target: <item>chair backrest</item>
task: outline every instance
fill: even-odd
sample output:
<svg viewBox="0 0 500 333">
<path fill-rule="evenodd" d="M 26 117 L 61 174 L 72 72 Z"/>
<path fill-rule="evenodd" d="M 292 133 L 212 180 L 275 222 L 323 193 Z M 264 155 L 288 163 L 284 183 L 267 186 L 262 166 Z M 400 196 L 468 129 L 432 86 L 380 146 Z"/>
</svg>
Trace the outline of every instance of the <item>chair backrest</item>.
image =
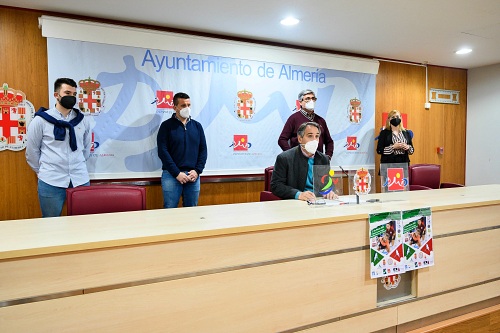
<svg viewBox="0 0 500 333">
<path fill-rule="evenodd" d="M 146 193 L 145 188 L 141 186 L 123 185 L 94 185 L 90 186 L 83 186 L 67 189 L 67 215 L 80 215 L 104 213 L 144 210 L 146 209 Z"/>
<path fill-rule="evenodd" d="M 278 197 L 271 192 L 269 191 L 261 191 L 260 196 L 260 201 L 271 201 L 280 200 L 282 199 Z"/>
<path fill-rule="evenodd" d="M 409 188 L 410 191 L 425 190 L 432 190 L 432 188 L 426 186 L 420 185 L 411 185 L 410 183 Z"/>
<path fill-rule="evenodd" d="M 462 184 L 448 182 L 444 182 L 440 184 L 440 188 L 449 188 L 460 187 L 464 187 L 464 185 Z"/>
<path fill-rule="evenodd" d="M 270 166 L 270 167 L 265 168 L 264 173 L 264 191 L 270 191 L 270 187 L 274 166 Z"/>
<path fill-rule="evenodd" d="M 409 166 L 409 171 L 410 185 L 420 185 L 428 187 L 434 189 L 440 189 L 440 165 L 434 164 L 415 164 Z"/>
</svg>

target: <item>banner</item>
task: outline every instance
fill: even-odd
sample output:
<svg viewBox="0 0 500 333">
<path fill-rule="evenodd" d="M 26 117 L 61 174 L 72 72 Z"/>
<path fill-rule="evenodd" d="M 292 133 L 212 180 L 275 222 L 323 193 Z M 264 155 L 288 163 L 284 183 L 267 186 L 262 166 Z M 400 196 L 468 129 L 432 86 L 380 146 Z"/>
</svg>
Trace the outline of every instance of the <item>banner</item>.
<svg viewBox="0 0 500 333">
<path fill-rule="evenodd" d="M 271 62 L 225 57 L 214 54 L 200 54 L 60 39 L 48 38 L 49 87 L 59 77 L 69 77 L 78 82 L 78 106 L 91 120 L 93 128 L 93 150 L 87 165 L 92 179 L 159 177 L 161 173 L 161 163 L 157 155 L 156 136 L 161 123 L 173 115 L 173 95 L 177 92 L 186 92 L 191 98 L 193 118 L 201 123 L 204 129 L 208 147 L 208 158 L 204 175 L 221 175 L 262 173 L 265 167 L 273 165 L 281 150 L 276 142 L 289 115 L 296 111 L 298 93 L 305 88 L 314 90 L 318 99 L 315 112 L 326 120 L 335 145 L 332 165 L 341 165 L 345 168 L 355 165 L 374 165 L 374 123 L 375 75 Z M 50 103 L 54 102 L 51 90 Z"/>
</svg>

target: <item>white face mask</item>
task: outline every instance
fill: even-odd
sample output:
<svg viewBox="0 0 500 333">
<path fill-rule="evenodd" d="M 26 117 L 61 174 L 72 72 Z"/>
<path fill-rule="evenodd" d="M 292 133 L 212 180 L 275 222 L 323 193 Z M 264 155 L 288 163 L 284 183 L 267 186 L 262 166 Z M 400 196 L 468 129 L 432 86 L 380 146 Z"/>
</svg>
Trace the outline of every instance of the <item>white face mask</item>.
<svg viewBox="0 0 500 333">
<path fill-rule="evenodd" d="M 315 106 L 315 101 L 311 100 L 307 102 L 305 106 L 306 109 L 310 110 L 314 110 Z"/>
<path fill-rule="evenodd" d="M 190 114 L 190 107 L 185 107 L 187 108 L 184 108 L 179 111 L 179 115 L 183 118 L 189 118 Z"/>
<path fill-rule="evenodd" d="M 317 140 L 312 140 L 303 145 L 306 151 L 310 154 L 315 154 L 316 151 L 318 147 L 319 143 L 319 141 Z"/>
</svg>

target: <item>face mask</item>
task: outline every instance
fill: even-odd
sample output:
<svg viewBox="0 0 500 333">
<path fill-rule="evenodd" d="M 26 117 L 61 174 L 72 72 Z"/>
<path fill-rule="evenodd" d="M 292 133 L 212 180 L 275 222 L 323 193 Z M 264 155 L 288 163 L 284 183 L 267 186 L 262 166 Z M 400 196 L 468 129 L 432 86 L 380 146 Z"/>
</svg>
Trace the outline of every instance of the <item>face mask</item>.
<svg viewBox="0 0 500 333">
<path fill-rule="evenodd" d="M 310 110 L 314 110 L 315 106 L 315 102 L 311 100 L 307 102 L 305 106 L 306 109 Z"/>
<path fill-rule="evenodd" d="M 401 121 L 401 119 L 399 118 L 394 118 L 390 120 L 391 125 L 395 126 L 395 127 L 400 125 Z"/>
<path fill-rule="evenodd" d="M 308 142 L 304 145 L 305 150 L 310 154 L 315 154 L 316 151 L 318 147 L 319 143 L 319 141 L 317 140 L 313 140 Z"/>
<path fill-rule="evenodd" d="M 190 109 L 191 108 L 187 107 L 182 109 L 179 111 L 180 116 L 183 118 L 189 118 L 190 114 Z"/>
<path fill-rule="evenodd" d="M 76 103 L 76 97 L 74 96 L 65 95 L 67 96 L 62 96 L 60 100 L 59 101 L 60 105 L 66 109 L 72 109 Z"/>
</svg>

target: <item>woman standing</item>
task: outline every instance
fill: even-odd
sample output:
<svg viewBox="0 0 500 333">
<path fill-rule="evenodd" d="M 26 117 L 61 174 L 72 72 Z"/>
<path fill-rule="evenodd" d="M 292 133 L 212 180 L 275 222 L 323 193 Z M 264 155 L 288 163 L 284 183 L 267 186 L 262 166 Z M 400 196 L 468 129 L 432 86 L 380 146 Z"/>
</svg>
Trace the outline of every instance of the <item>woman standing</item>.
<svg viewBox="0 0 500 333">
<path fill-rule="evenodd" d="M 377 153 L 381 155 L 381 163 L 410 163 L 409 155 L 414 154 L 414 148 L 412 144 L 412 139 L 410 133 L 403 126 L 400 112 L 397 110 L 393 110 L 389 112 L 386 122 L 385 128 L 380 132 L 377 147 Z"/>
</svg>

